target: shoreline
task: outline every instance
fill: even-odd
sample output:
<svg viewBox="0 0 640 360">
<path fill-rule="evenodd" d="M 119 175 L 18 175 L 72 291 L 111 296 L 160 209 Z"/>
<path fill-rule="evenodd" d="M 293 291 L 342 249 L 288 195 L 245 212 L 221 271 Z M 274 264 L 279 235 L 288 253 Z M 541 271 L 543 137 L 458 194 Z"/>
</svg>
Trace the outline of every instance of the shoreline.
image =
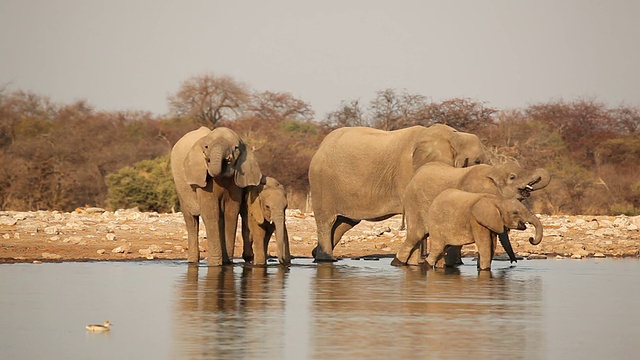
<svg viewBox="0 0 640 360">
<path fill-rule="evenodd" d="M 0 263 L 78 262 L 101 261 L 186 260 L 187 240 L 183 218 L 180 213 L 162 214 L 151 212 L 140 212 L 134 209 L 109 211 L 99 208 L 82 208 L 73 212 L 43 211 L 28 212 L 12 211 L 0 211 Z M 559 257 L 564 258 L 637 258 L 640 254 L 640 216 L 538 215 L 544 227 L 544 238 L 539 246 L 530 245 L 527 239 L 533 235 L 533 228 L 523 231 L 511 230 L 510 237 L 513 248 L 517 255 L 527 259 Z M 405 231 L 399 230 L 402 217 L 398 215 L 381 222 L 369 222 L 365 221 L 346 233 L 334 250 L 336 258 L 349 258 L 371 256 L 387 258 L 394 255 L 404 240 Z M 312 249 L 317 245 L 315 220 L 312 213 L 303 213 L 296 209 L 286 211 L 291 255 L 298 258 L 310 258 Z M 241 259 L 242 243 L 238 224 L 234 259 Z M 200 240 L 201 259 L 206 258 L 206 239 L 201 225 Z M 475 244 L 463 246 L 463 256 L 472 257 L 476 254 Z M 275 254 L 275 240 L 269 243 L 269 254 Z M 496 255 L 504 254 L 502 247 L 497 246 Z"/>
</svg>

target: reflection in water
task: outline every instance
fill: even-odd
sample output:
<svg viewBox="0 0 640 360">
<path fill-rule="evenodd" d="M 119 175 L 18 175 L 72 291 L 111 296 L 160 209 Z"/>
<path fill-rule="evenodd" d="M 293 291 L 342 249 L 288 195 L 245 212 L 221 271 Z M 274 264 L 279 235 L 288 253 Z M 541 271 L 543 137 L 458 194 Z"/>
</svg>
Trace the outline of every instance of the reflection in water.
<svg viewBox="0 0 640 360">
<path fill-rule="evenodd" d="M 363 358 L 375 348 L 378 357 L 390 356 L 404 358 L 418 357 L 423 359 L 428 354 L 439 358 L 444 356 L 458 358 L 472 354 L 476 357 L 486 358 L 507 357 L 515 353 L 540 351 L 543 342 L 540 327 L 535 325 L 541 314 L 541 283 L 538 277 L 524 281 L 510 278 L 509 269 L 489 272 L 485 271 L 472 275 L 461 275 L 459 271 L 428 271 L 419 267 L 408 267 L 397 270 L 404 272 L 400 279 L 390 271 L 355 272 L 352 268 L 328 265 L 319 265 L 312 288 L 313 300 L 312 304 L 315 347 L 314 358 Z"/>
<path fill-rule="evenodd" d="M 510 268 L 490 271 L 461 273 L 458 269 L 434 271 L 419 267 L 394 268 L 383 266 L 347 266 L 340 264 L 296 265 L 290 270 L 279 266 L 269 267 L 232 266 L 212 268 L 189 266 L 176 289 L 173 357 L 229 359 L 250 358 L 369 358 L 373 353 L 378 357 L 450 357 L 511 358 L 518 354 L 539 355 L 544 347 L 541 325 L 542 280 L 537 276 L 520 276 Z"/>
<path fill-rule="evenodd" d="M 287 269 L 280 267 L 258 267 L 244 266 L 239 273 L 237 267 L 229 266 L 200 268 L 194 265 L 189 265 L 186 274 L 179 282 L 174 331 L 174 339 L 177 339 L 177 345 L 173 350 L 173 358 L 211 358 L 230 359 L 255 358 L 255 354 L 277 356 L 283 349 L 283 318 L 278 315 L 284 312 L 284 293 Z M 266 340 L 269 346 L 264 346 Z"/>
<path fill-rule="evenodd" d="M 498 262 L 491 272 L 477 272 L 474 264 L 450 271 L 428 271 L 418 267 L 394 268 L 389 265 L 390 260 L 368 261 L 343 260 L 334 264 L 313 264 L 310 259 L 296 259 L 290 270 L 276 266 L 261 268 L 246 267 L 242 264 L 213 268 L 190 266 L 183 262 L 122 262 L 0 265 L 0 359 L 123 359 L 127 358 L 178 359 L 293 359 L 462 358 L 509 359 L 603 358 L 626 359 L 637 358 L 637 340 L 640 336 L 640 261 L 607 259 L 577 261 L 561 260 L 522 261 L 513 267 Z M 85 324 L 108 319 L 116 324 L 109 335 L 86 333 Z"/>
</svg>

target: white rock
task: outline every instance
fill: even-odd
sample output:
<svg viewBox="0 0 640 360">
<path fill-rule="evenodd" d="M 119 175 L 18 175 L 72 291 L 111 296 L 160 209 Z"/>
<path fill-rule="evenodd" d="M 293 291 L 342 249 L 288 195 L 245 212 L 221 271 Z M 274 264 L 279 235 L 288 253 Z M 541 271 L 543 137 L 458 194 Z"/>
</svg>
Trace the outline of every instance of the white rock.
<svg viewBox="0 0 640 360">
<path fill-rule="evenodd" d="M 627 230 L 631 231 L 638 230 L 638 226 L 634 224 L 629 224 L 627 228 Z"/>
<path fill-rule="evenodd" d="M 598 252 L 593 255 L 596 258 L 606 258 L 606 256 L 602 253 Z"/>
<path fill-rule="evenodd" d="M 571 256 L 571 259 L 582 259 L 583 256 L 578 254 L 575 254 Z"/>
<path fill-rule="evenodd" d="M 1 216 L 0 219 L 0 225 L 11 226 L 15 225 L 17 222 L 18 221 L 14 218 L 13 218 L 6 216 Z"/>
<path fill-rule="evenodd" d="M 302 241 L 303 239 L 302 237 L 298 236 L 293 236 L 290 238 L 294 241 Z"/>
<path fill-rule="evenodd" d="M 112 241 L 116 240 L 117 237 L 116 236 L 114 233 L 107 233 L 106 235 L 106 239 L 110 241 Z"/>
<path fill-rule="evenodd" d="M 102 255 L 103 254 L 107 251 L 104 249 L 100 249 L 96 251 L 98 252 L 97 253 Z"/>
<path fill-rule="evenodd" d="M 55 226 L 49 226 L 44 229 L 45 234 L 51 235 L 55 235 L 59 234 L 59 231 L 57 227 Z"/>
<path fill-rule="evenodd" d="M 131 244 L 132 243 L 128 243 L 117 247 L 112 250 L 112 253 L 121 253 L 125 254 L 130 252 Z"/>
<path fill-rule="evenodd" d="M 10 234 L 4 234 L 3 233 L 2 238 L 6 240 L 10 239 Z"/>
<path fill-rule="evenodd" d="M 149 249 L 150 253 L 162 253 L 164 251 L 162 247 L 158 245 L 152 244 L 154 245 L 149 246 L 148 251 Z"/>
</svg>

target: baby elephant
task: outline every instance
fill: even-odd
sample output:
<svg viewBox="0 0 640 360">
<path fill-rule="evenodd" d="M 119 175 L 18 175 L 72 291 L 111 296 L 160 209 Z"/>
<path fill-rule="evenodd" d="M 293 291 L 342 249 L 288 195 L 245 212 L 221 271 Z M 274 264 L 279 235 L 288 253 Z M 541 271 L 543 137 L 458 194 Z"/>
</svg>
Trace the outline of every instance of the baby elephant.
<svg viewBox="0 0 640 360">
<path fill-rule="evenodd" d="M 430 266 L 434 266 L 442 256 L 447 246 L 452 245 L 462 246 L 467 244 L 476 243 L 478 251 L 478 269 L 483 270 L 489 270 L 495 250 L 495 238 L 497 234 L 504 233 L 508 229 L 526 230 L 525 222 L 532 224 L 536 228 L 535 238 L 529 238 L 530 244 L 537 245 L 541 242 L 543 234 L 543 228 L 538 218 L 517 199 L 504 199 L 495 195 L 479 193 L 470 193 L 455 189 L 448 189 L 441 192 L 434 200 L 428 211 L 426 218 L 429 231 L 429 239 L 431 250 L 426 260 Z"/>
<path fill-rule="evenodd" d="M 246 188 L 241 208 L 243 247 L 243 259 L 247 262 L 251 262 L 255 265 L 266 265 L 268 246 L 271 236 L 275 232 L 276 238 L 277 256 L 280 264 L 289 265 L 291 260 L 288 237 L 285 221 L 285 212 L 288 205 L 285 189 L 278 181 L 270 177 L 265 177 L 259 185 Z"/>
</svg>

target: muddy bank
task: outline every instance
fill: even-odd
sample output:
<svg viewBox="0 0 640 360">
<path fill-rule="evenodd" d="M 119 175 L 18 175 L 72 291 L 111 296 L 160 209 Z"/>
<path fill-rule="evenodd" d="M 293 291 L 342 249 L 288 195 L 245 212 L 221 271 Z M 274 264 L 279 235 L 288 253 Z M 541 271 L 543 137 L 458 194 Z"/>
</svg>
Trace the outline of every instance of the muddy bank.
<svg viewBox="0 0 640 360">
<path fill-rule="evenodd" d="M 120 210 L 113 212 L 98 208 L 85 208 L 69 213 L 40 211 L 36 212 L 20 212 L 8 211 L 0 212 L 0 262 L 100 261 L 154 259 L 186 259 L 187 240 L 182 214 L 165 214 L 141 212 L 134 210 Z M 544 239 L 538 247 L 529 244 L 528 237 L 533 235 L 533 228 L 525 231 L 511 231 L 511 238 L 515 252 L 526 258 L 555 257 L 567 257 L 576 259 L 588 257 L 638 257 L 640 246 L 640 217 L 578 216 L 552 216 L 540 215 L 545 230 Z M 400 230 L 400 216 L 374 223 L 364 222 L 348 232 L 334 251 L 337 257 L 354 257 L 370 255 L 392 256 L 404 240 L 405 232 Z M 291 254 L 297 257 L 310 257 L 311 249 L 317 244 L 315 221 L 313 215 L 290 209 L 287 214 Z M 475 245 L 463 247 L 463 255 L 475 256 Z M 241 257 L 241 238 L 238 231 L 235 256 Z M 206 257 L 206 241 L 201 239 L 201 259 Z M 275 255 L 275 240 L 270 245 L 270 253 Z M 498 255 L 504 251 L 499 246 Z"/>
</svg>

